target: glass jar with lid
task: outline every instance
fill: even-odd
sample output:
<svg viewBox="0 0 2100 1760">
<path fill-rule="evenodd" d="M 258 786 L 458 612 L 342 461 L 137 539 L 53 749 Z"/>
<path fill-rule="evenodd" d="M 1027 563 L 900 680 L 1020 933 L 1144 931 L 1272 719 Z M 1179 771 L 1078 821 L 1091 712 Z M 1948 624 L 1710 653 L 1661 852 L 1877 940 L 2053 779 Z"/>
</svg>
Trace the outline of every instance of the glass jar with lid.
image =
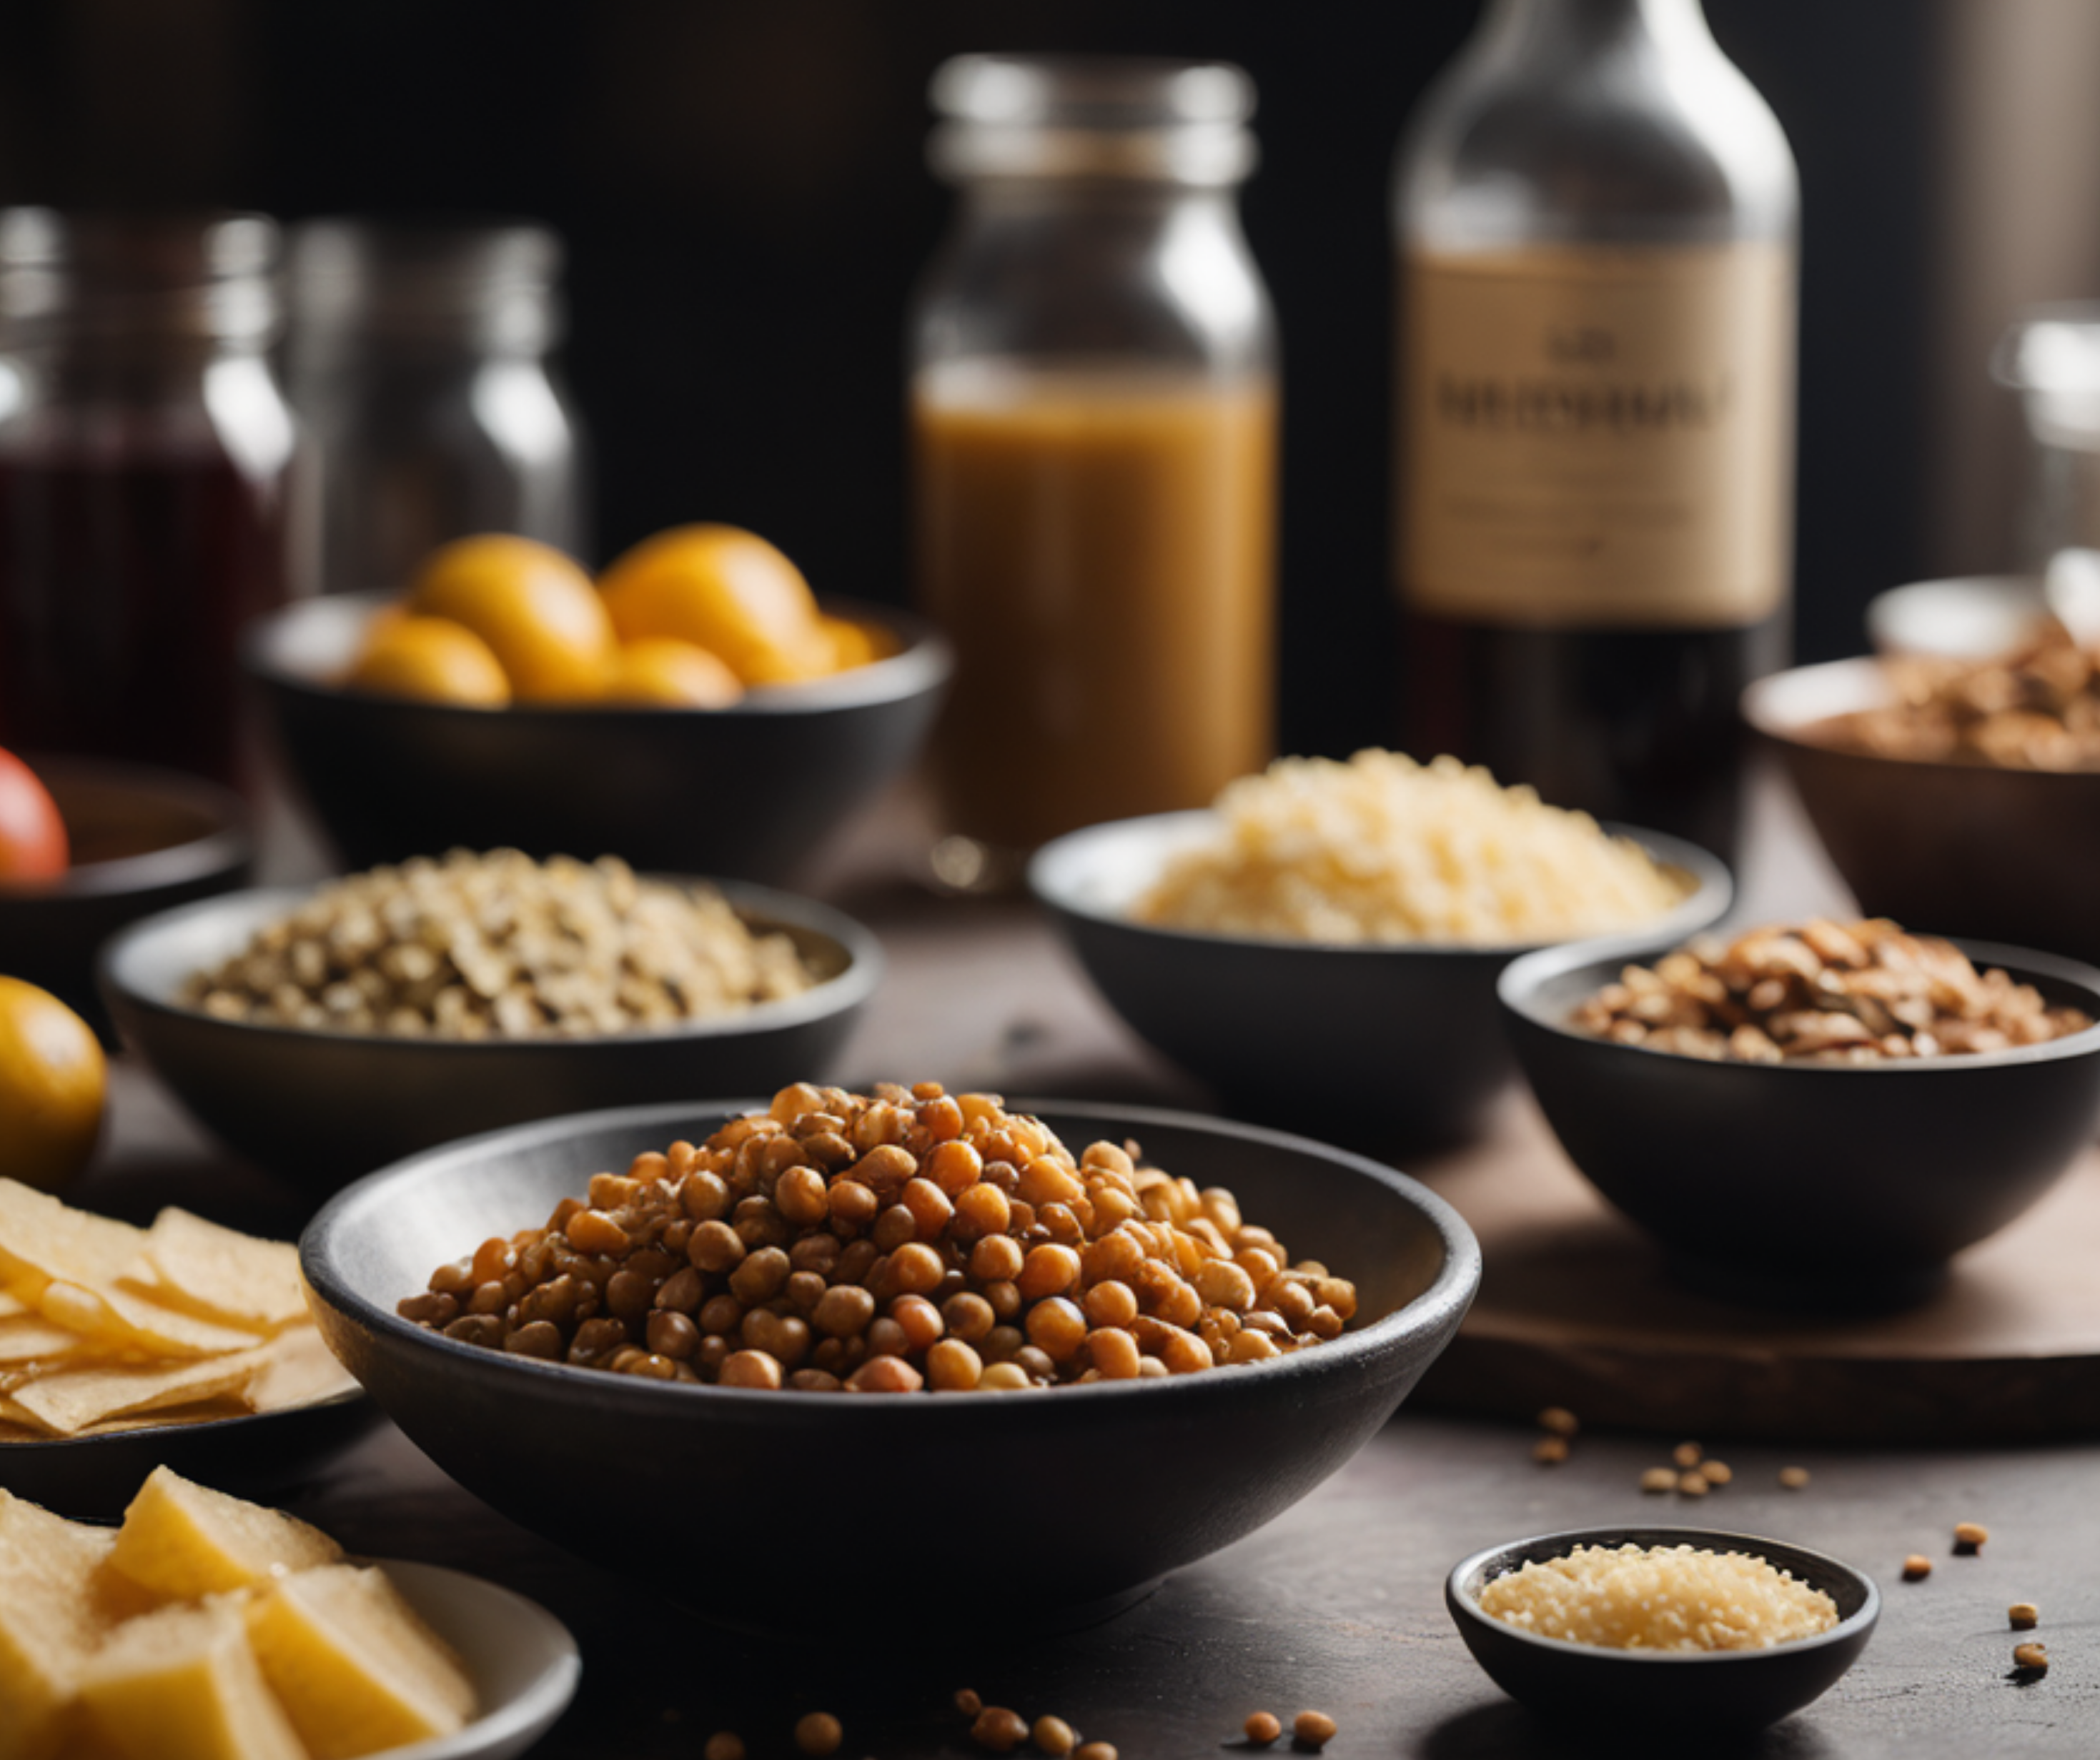
<svg viewBox="0 0 2100 1760">
<path fill-rule="evenodd" d="M 236 648 L 243 626 L 285 599 L 288 574 L 287 486 L 296 433 L 266 354 L 277 324 L 277 228 L 260 215 L 118 217 L 18 209 L 0 213 L 0 745 L 39 751 L 150 759 L 227 781 L 245 781 Z"/>
<path fill-rule="evenodd" d="M 971 884 L 1040 841 L 1090 821 L 1205 804 L 1227 780 L 1260 766 L 1272 752 L 1277 375 L 1271 306 L 1238 222 L 1236 190 L 1254 165 L 1252 84 L 1238 68 L 1220 64 L 967 55 L 946 63 L 933 79 L 933 169 L 960 190 L 955 219 L 920 290 L 911 331 L 915 572 L 920 603 L 955 640 L 960 663 L 933 755 L 952 881 Z"/>
<path fill-rule="evenodd" d="M 294 229 L 290 257 L 287 373 L 292 399 L 312 449 L 306 488 L 318 509 L 311 587 L 324 591 L 400 589 L 429 552 L 454 537 L 485 531 L 514 532 L 579 554 L 587 537 L 584 451 L 576 416 L 549 360 L 561 333 L 561 240 L 546 228 L 524 225 L 439 226 L 323 220 Z"/>
</svg>

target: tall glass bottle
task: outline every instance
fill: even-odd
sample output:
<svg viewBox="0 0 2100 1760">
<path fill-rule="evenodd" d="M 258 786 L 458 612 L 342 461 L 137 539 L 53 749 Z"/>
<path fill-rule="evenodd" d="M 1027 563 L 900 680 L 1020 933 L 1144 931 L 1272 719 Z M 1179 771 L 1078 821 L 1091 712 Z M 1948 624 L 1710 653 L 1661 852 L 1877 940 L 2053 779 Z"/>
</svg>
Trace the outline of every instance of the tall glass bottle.
<svg viewBox="0 0 2100 1760">
<path fill-rule="evenodd" d="M 1714 42 L 1697 0 L 1492 0 L 1477 35 L 1424 99 L 1401 145 L 1393 191 L 1399 298 L 1398 584 L 1405 609 L 1405 739 L 1417 752 L 1453 751 L 1570 807 L 1686 836 L 1726 856 L 1738 840 L 1742 748 L 1735 704 L 1741 686 L 1782 659 L 1790 593 L 1798 187 L 1792 154 L 1770 108 Z"/>
<path fill-rule="evenodd" d="M 961 188 L 956 221 L 919 295 L 912 332 L 911 416 L 919 599 L 955 641 L 960 664 L 933 755 L 946 829 L 991 861 L 1095 821 L 1196 805 L 1271 755 L 1276 386 L 1270 306 L 1238 222 L 1235 190 L 1253 165 L 1251 84 L 1237 68 L 1170 62 L 963 56 L 938 71 L 932 95 L 944 119 L 930 148 L 935 169 Z M 946 877 L 968 884 L 975 856 Z"/>
</svg>

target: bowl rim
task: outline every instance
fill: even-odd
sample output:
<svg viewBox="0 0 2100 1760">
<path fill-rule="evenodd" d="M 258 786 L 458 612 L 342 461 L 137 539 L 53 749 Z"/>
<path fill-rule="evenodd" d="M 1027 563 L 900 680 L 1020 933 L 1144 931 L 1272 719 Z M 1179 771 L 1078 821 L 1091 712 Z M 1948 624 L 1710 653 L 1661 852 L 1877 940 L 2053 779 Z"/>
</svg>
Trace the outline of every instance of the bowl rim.
<svg viewBox="0 0 2100 1760">
<path fill-rule="evenodd" d="M 46 786 L 74 781 L 191 807 L 211 822 L 211 829 L 193 837 L 134 854 L 70 865 L 64 875 L 38 882 L 0 881 L 0 909 L 58 902 L 137 895 L 184 885 L 238 869 L 254 860 L 254 843 L 247 807 L 232 790 L 201 777 L 157 766 L 73 755 L 30 751 L 22 759 Z"/>
<path fill-rule="evenodd" d="M 444 1337 L 360 1296 L 335 1269 L 334 1240 L 351 1212 L 380 1200 L 393 1185 L 442 1177 L 449 1163 L 480 1158 L 501 1141 L 523 1151 L 608 1129 L 689 1126 L 700 1116 L 729 1118 L 768 1107 L 766 1098 L 685 1101 L 598 1110 L 498 1129 L 405 1157 L 342 1189 L 318 1211 L 300 1237 L 300 1261 L 313 1299 L 365 1330 L 481 1372 L 513 1377 L 512 1386 L 579 1388 L 638 1410 L 667 1399 L 695 1399 L 697 1411 L 724 1406 L 749 1417 L 778 1409 L 784 1396 L 802 1408 L 855 1414 L 843 1421 L 862 1425 L 892 1421 L 880 1415 L 896 1409 L 976 1410 L 1008 1401 L 1000 1391 L 946 1392 L 936 1400 L 860 1399 L 792 1388 L 764 1390 L 662 1382 L 498 1352 Z M 1414 1208 L 1441 1239 L 1444 1261 L 1429 1285 L 1392 1313 L 1319 1346 L 1251 1366 L 1268 1383 L 1353 1376 L 1366 1357 L 1463 1318 L 1479 1287 L 1482 1261 L 1477 1240 L 1455 1208 L 1418 1181 L 1366 1156 L 1291 1133 L 1174 1110 L 1094 1102 L 1028 1098 L 1008 1102 L 1010 1110 L 1096 1120 L 1140 1133 L 1154 1128 L 1192 1129 L 1295 1152 L 1310 1151 L 1379 1185 Z M 1240 1376 L 1199 1374 L 1057 1387 L 1057 1410 L 1075 1399 L 1179 1398 L 1185 1406 L 1246 1384 Z"/>
<path fill-rule="evenodd" d="M 2000 779 L 1999 785 L 2033 785 L 2036 781 L 2057 787 L 2100 785 L 2100 769 L 2050 770 L 1931 758 L 1915 758 L 1864 750 L 1807 737 L 1805 730 L 1831 718 L 1829 714 L 1810 718 L 1785 713 L 1776 701 L 1817 680 L 1864 681 L 1880 674 L 1883 657 L 1871 653 L 1787 668 L 1754 680 L 1745 688 L 1737 702 L 1741 719 L 1758 735 L 1785 751 L 1812 754 L 1822 759 L 1897 767 L 1910 771 L 1972 779 Z"/>
<path fill-rule="evenodd" d="M 1499 1637 L 1512 1638 L 1548 1652 L 1582 1658 L 1601 1666 L 1689 1666 L 1767 1662 L 1846 1643 L 1871 1632 L 1880 1615 L 1882 1596 L 1871 1574 L 1820 1551 L 1779 1538 L 1732 1531 L 1630 1521 L 1620 1524 L 1550 1532 L 1480 1548 L 1455 1564 L 1445 1578 L 1445 1601 L 1455 1617 Z M 1864 1591 L 1861 1605 L 1826 1631 L 1754 1650 L 1665 1652 L 1627 1649 L 1549 1637 L 1488 1615 L 1480 1606 L 1469 1580 L 1502 1560 L 1512 1570 L 1534 1559 L 1563 1556 L 1579 1546 L 1630 1543 L 1648 1546 L 1688 1544 L 1713 1551 L 1747 1551 L 1767 1564 L 1776 1564 L 1765 1548 L 1778 1548 Z"/>
<path fill-rule="evenodd" d="M 1762 1064 L 1734 1059 L 1704 1059 L 1597 1037 L 1547 1014 L 1538 999 L 1546 985 L 1592 965 L 1602 970 L 1617 962 L 1610 956 L 1595 957 L 1579 945 L 1542 949 L 1512 961 L 1497 978 L 1497 995 L 1505 1013 L 1564 1039 L 1709 1069 L 1758 1071 L 1785 1079 L 1866 1076 L 1895 1077 L 1964 1073 L 2100 1054 L 2100 970 L 2063 956 L 1967 937 L 1943 936 L 1981 969 L 2000 966 L 2015 977 L 2032 975 L 2082 990 L 2093 1026 L 2040 1044 L 2012 1046 L 2001 1051 L 1894 1059 L 1859 1064 L 1794 1061 Z"/>
<path fill-rule="evenodd" d="M 446 719 L 487 720 L 492 715 L 565 728 L 586 723 L 663 724 L 685 718 L 735 721 L 833 713 L 907 700 L 938 688 L 951 675 L 955 663 L 952 645 L 938 627 L 911 610 L 838 595 L 819 595 L 821 608 L 880 626 L 905 640 L 900 652 L 832 675 L 800 684 L 753 688 L 732 703 L 718 707 L 587 702 L 506 703 L 497 709 L 351 689 L 320 679 L 283 657 L 282 647 L 306 623 L 362 613 L 367 619 L 402 596 L 382 589 L 315 596 L 281 607 L 249 627 L 239 649 L 243 671 L 269 689 L 318 702 L 360 704 Z"/>
<path fill-rule="evenodd" d="M 96 982 L 106 998 L 153 1015 L 227 1033 L 282 1042 L 362 1047 L 386 1053 L 429 1053 L 450 1058 L 502 1056 L 568 1049 L 588 1051 L 736 1037 L 755 1030 L 787 1029 L 833 1016 L 864 1004 L 882 980 L 885 962 L 880 941 L 865 925 L 818 901 L 742 880 L 651 873 L 639 877 L 686 886 L 713 887 L 749 925 L 813 933 L 837 945 L 847 958 L 845 969 L 796 996 L 758 1003 L 738 1012 L 660 1027 L 584 1036 L 496 1037 L 474 1041 L 362 1032 L 226 1019 L 179 1004 L 164 989 L 149 989 L 136 980 L 130 970 L 155 944 L 201 917 L 254 915 L 262 921 L 286 913 L 335 882 L 327 879 L 303 886 L 242 888 L 153 913 L 121 930 L 104 944 L 96 960 Z"/>
<path fill-rule="evenodd" d="M 474 1760 L 549 1727 L 573 1699 L 580 1684 L 583 1665 L 580 1648 L 567 1625 L 537 1601 L 488 1577 L 428 1560 L 361 1556 L 353 1562 L 384 1570 L 412 1606 L 421 1601 L 427 1607 L 434 1588 L 471 1602 L 474 1625 L 487 1626 L 492 1611 L 514 1643 L 526 1632 L 544 1649 L 547 1658 L 520 1688 L 500 1703 L 483 1709 L 455 1735 L 432 1738 L 386 1750 L 387 1760 Z M 419 1606 L 417 1610 L 443 1638 L 448 1635 Z M 475 1681 L 478 1695 L 486 1683 Z"/>
<path fill-rule="evenodd" d="M 1098 845 L 1123 838 L 1148 838 L 1169 847 L 1202 827 L 1220 822 L 1215 808 L 1205 807 L 1105 821 L 1064 834 L 1037 849 L 1026 866 L 1027 886 L 1038 901 L 1059 915 L 1162 940 L 1198 947 L 1259 948 L 1321 957 L 1361 957 L 1366 955 L 1507 959 L 1541 948 L 1635 948 L 1653 945 L 1657 939 L 1692 934 L 1723 917 L 1735 899 L 1735 879 L 1725 863 L 1699 847 L 1670 835 L 1610 822 L 1603 826 L 1608 834 L 1635 842 L 1663 864 L 1690 874 L 1696 884 L 1673 909 L 1650 922 L 1564 941 L 1488 943 L 1396 942 L 1339 942 L 1193 930 L 1148 922 L 1090 901 L 1083 891 L 1091 858 L 1098 859 Z"/>
</svg>

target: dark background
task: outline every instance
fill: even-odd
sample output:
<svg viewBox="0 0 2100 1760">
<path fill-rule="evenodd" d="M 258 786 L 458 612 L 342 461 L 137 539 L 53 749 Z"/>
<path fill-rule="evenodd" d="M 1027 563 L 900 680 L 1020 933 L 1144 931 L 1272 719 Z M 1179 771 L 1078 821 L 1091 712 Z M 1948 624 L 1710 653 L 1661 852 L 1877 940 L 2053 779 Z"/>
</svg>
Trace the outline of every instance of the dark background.
<svg viewBox="0 0 2100 1760">
<path fill-rule="evenodd" d="M 1390 738 L 1393 653 L 1388 577 L 1389 275 L 1385 191 L 1392 147 L 1413 101 L 1474 23 L 1476 0 L 1285 5 L 1264 0 L 562 0 L 532 5 L 478 0 L 80 0 L 45 5 L 0 7 L 0 200 L 74 206 L 247 205 L 278 216 L 531 214 L 560 229 L 571 248 L 567 375 L 594 442 L 597 557 L 667 524 L 714 517 L 754 527 L 783 546 L 820 587 L 893 601 L 905 596 L 901 396 L 903 314 L 948 207 L 923 165 L 927 77 L 943 56 L 968 48 L 1127 51 L 1237 60 L 1258 82 L 1263 166 L 1244 194 L 1246 227 L 1281 315 L 1286 407 L 1282 580 L 1283 739 L 1287 749 L 1338 752 Z M 1857 651 L 1865 598 L 1922 572 L 1923 298 L 1930 260 L 1932 9 L 1917 0 L 1709 0 L 1715 33 L 1776 109 L 1801 164 L 1804 209 L 1798 646 L 1804 658 Z"/>
</svg>

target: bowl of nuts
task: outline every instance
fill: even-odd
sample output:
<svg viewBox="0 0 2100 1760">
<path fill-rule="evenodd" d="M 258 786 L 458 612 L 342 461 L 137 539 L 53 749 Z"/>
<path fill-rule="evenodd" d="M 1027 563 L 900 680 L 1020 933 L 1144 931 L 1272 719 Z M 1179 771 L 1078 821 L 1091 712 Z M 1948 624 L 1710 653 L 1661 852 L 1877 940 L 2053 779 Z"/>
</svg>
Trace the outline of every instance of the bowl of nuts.
<svg viewBox="0 0 2100 1760">
<path fill-rule="evenodd" d="M 1899 1299 L 1930 1287 L 1955 1254 L 2002 1228 L 2036 1202 L 2068 1168 L 2100 1122 L 2100 971 L 2049 953 L 1910 935 L 1880 919 L 1754 929 L 1727 941 L 1705 937 L 1644 966 L 1560 948 L 1525 956 L 1502 974 L 1499 993 L 1516 1052 L 1545 1114 L 1573 1162 L 1611 1202 L 1688 1261 L 1725 1269 L 1734 1281 L 1851 1300 Z"/>
<path fill-rule="evenodd" d="M 1087 1622 L 1273 1517 L 1336 1470 L 1381 1426 L 1455 1332 L 1480 1278 L 1479 1250 L 1456 1213 L 1423 1188 L 1377 1163 L 1302 1139 L 1181 1114 L 881 1085 L 864 1094 L 797 1083 L 765 1101 L 622 1110 L 518 1127 L 409 1159 L 339 1194 L 311 1224 L 301 1250 L 324 1337 L 387 1412 L 444 1469 L 514 1520 L 615 1571 L 634 1572 L 718 1621 L 799 1632 L 982 1621 L 986 1564 L 981 1547 L 928 1543 L 891 1571 L 840 1571 L 841 1524 L 925 1508 L 929 1487 L 991 1488 L 999 1509 L 1074 1516 L 1000 1525 L 1001 1622 L 1049 1627 Z M 625 1506 L 679 1510 L 642 1547 L 580 1488 L 615 1475 Z"/>
<path fill-rule="evenodd" d="M 1864 910 L 1952 933 L 2013 942 L 2085 960 L 2100 961 L 2100 911 L 2094 910 L 2090 875 L 2100 869 L 2100 653 L 2081 648 L 2060 626 L 2049 624 L 2017 651 L 1983 660 L 1910 653 L 1798 667 L 1754 684 L 1742 698 L 1745 717 L 1779 755 L 1834 865 Z"/>
<path fill-rule="evenodd" d="M 197 1118 L 236 1150 L 318 1195 L 407 1153 L 506 1124 L 590 1107 L 744 1089 L 829 1063 L 880 979 L 882 957 L 876 938 L 850 918 L 818 904 L 746 883 L 638 876 L 618 860 L 535 861 L 513 850 L 479 855 L 457 851 L 311 888 L 249 889 L 177 909 L 136 923 L 106 948 L 99 977 L 117 1027 Z"/>
</svg>

